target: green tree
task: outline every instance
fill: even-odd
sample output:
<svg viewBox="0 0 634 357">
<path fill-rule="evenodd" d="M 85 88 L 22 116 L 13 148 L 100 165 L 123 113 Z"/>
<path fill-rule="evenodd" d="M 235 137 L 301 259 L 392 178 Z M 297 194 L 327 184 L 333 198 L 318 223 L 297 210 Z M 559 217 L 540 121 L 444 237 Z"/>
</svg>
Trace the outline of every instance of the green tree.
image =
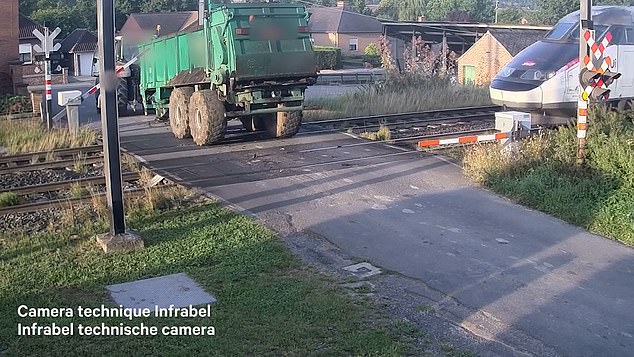
<svg viewBox="0 0 634 357">
<path fill-rule="evenodd" d="M 62 38 L 76 28 L 81 27 L 87 27 L 86 24 L 78 22 L 79 17 L 75 8 L 67 8 L 55 7 L 53 8 L 42 8 L 34 11 L 30 17 L 36 22 L 51 28 L 59 27 L 62 31 L 59 38 Z"/>
<path fill-rule="evenodd" d="M 567 14 L 579 9 L 580 5 L 578 0 L 535 0 L 534 4 L 537 11 L 539 17 L 544 24 L 554 24 L 560 19 Z"/>
<path fill-rule="evenodd" d="M 416 21 L 419 16 L 424 16 L 424 6 L 423 1 L 419 0 L 402 0 L 399 2 L 398 13 L 398 21 Z"/>
<path fill-rule="evenodd" d="M 494 18 L 494 4 L 492 0 L 429 0 L 426 7 L 426 15 L 429 20 L 444 20 L 458 17 L 459 18 L 463 18 L 462 12 L 468 13 L 471 20 L 481 22 L 492 22 Z"/>
</svg>

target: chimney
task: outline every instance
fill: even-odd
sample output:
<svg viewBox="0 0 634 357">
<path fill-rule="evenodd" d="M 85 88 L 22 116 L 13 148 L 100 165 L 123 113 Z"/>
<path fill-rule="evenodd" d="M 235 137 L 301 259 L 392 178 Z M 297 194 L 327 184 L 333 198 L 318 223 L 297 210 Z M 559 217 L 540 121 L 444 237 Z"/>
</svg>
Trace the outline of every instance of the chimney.
<svg viewBox="0 0 634 357">
<path fill-rule="evenodd" d="M 19 60 L 19 27 L 18 0 L 2 0 L 0 3 L 0 11 L 5 19 L 3 29 L 0 33 L 0 93 L 13 92 L 12 73 L 10 64 Z"/>
<path fill-rule="evenodd" d="M 350 8 L 349 2 L 347 1 L 337 1 L 337 8 L 339 8 L 345 10 L 349 10 Z"/>
</svg>

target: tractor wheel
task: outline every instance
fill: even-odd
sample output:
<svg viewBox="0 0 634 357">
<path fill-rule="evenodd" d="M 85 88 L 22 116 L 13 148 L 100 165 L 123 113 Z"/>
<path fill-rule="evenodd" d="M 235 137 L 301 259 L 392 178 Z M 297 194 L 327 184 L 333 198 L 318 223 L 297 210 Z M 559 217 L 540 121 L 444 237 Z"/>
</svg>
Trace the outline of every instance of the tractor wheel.
<svg viewBox="0 0 634 357">
<path fill-rule="evenodd" d="M 288 138 L 296 135 L 300 128 L 303 116 L 301 111 L 296 111 L 292 112 L 279 112 L 275 114 L 263 121 L 266 129 L 271 136 L 277 138 Z"/>
<path fill-rule="evenodd" d="M 183 87 L 185 88 L 177 88 L 173 90 L 170 96 L 169 107 L 169 120 L 172 132 L 177 139 L 182 139 L 190 136 L 189 117 L 189 103 L 191 95 L 194 91 L 193 88 Z"/>
<path fill-rule="evenodd" d="M 219 100 L 216 92 L 208 89 L 195 92 L 191 96 L 189 104 L 189 121 L 191 133 L 194 143 L 201 146 L 215 143 L 223 139 L 226 130 L 227 122 L 224 116 L 225 112 L 224 104 Z"/>
<path fill-rule="evenodd" d="M 127 82 L 127 78 L 119 78 L 117 82 L 117 94 L 118 112 L 119 116 L 124 116 L 128 114 L 128 108 L 129 96 Z"/>
</svg>

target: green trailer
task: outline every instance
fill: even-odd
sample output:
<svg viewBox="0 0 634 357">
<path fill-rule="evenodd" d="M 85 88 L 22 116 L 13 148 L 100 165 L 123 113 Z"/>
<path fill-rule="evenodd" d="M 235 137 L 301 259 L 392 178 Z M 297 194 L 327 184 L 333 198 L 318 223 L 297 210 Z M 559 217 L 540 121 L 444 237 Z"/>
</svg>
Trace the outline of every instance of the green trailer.
<svg viewBox="0 0 634 357">
<path fill-rule="evenodd" d="M 247 131 L 266 130 L 274 137 L 289 137 L 296 134 L 301 124 L 305 89 L 315 82 L 317 76 L 314 56 L 307 25 L 308 13 L 303 5 L 274 3 L 246 3 L 217 5 L 209 1 L 202 22 L 197 30 L 156 39 L 140 45 L 139 50 L 144 53 L 140 60 L 140 80 L 139 85 L 145 108 L 155 110 L 157 116 L 163 118 L 168 116 L 173 133 L 178 138 L 192 137 L 196 144 L 205 145 L 220 141 L 224 136 L 228 120 L 239 119 Z"/>
</svg>

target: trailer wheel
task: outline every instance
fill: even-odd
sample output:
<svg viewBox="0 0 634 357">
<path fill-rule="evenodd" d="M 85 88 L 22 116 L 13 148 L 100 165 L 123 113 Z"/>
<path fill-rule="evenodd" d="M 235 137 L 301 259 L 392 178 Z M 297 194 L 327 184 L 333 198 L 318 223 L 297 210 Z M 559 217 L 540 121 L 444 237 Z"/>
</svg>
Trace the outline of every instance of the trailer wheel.
<svg viewBox="0 0 634 357">
<path fill-rule="evenodd" d="M 292 112 L 279 112 L 266 120 L 264 122 L 266 129 L 271 136 L 277 138 L 288 138 L 296 135 L 300 128 L 303 116 L 301 111 L 296 111 Z"/>
<path fill-rule="evenodd" d="M 119 116 L 124 116 L 128 114 L 128 109 L 129 95 L 127 82 L 127 78 L 119 78 L 117 82 L 117 94 L 118 112 Z"/>
<path fill-rule="evenodd" d="M 169 120 L 171 129 L 175 137 L 179 139 L 182 139 L 190 136 L 189 117 L 189 104 L 190 98 L 194 90 L 191 88 L 183 87 L 185 88 L 177 88 L 172 91 L 169 101 Z"/>
<path fill-rule="evenodd" d="M 219 100 L 217 94 L 211 90 L 207 89 L 194 92 L 191 97 L 189 104 L 189 120 L 191 133 L 194 143 L 200 146 L 215 143 L 223 139 L 226 130 L 227 122 L 224 116 L 225 112 L 224 104 Z"/>
</svg>

